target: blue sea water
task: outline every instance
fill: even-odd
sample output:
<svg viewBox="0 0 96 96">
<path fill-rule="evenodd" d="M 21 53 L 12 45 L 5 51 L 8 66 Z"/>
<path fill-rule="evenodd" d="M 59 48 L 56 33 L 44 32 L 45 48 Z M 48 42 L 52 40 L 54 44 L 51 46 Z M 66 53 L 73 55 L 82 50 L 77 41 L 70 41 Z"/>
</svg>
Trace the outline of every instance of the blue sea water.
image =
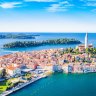
<svg viewBox="0 0 96 96">
<path fill-rule="evenodd" d="M 10 96 L 96 96 L 96 73 L 92 73 L 90 74 L 56 74 L 52 75 L 47 78 L 44 78 L 31 84 L 20 90 L 11 94 Z"/>
<path fill-rule="evenodd" d="M 44 78 L 31 84 L 20 90 L 10 95 L 11 96 L 96 96 L 96 73 L 91 73 L 93 74 L 56 74 L 52 75 L 47 78 Z M 26 39 L 0 39 L 0 55 L 9 54 L 12 52 L 21 51 L 26 51 L 39 50 L 55 48 L 66 48 L 71 47 L 73 48 L 77 45 L 48 45 L 35 47 L 25 48 L 6 49 L 2 49 L 3 44 L 10 42 L 17 41 L 29 41 L 28 39 L 24 40 Z M 64 38 L 74 38 L 80 40 L 83 44 L 84 42 L 85 33 L 37 33 L 36 34 L 41 36 L 37 36 L 35 40 L 40 41 L 49 39 Z M 92 43 L 96 48 L 96 33 L 89 33 L 88 35 L 89 43 Z"/>
<path fill-rule="evenodd" d="M 21 41 L 35 41 L 33 40 L 39 41 L 51 39 L 64 38 L 74 38 L 81 41 L 83 43 L 84 43 L 85 33 L 28 33 L 31 34 L 36 34 L 41 36 L 36 36 L 36 39 L 0 39 L 0 55 L 9 54 L 13 52 L 21 51 L 25 51 L 40 50 L 46 49 L 57 48 L 65 48 L 72 47 L 73 48 L 77 46 L 75 44 L 73 45 L 68 44 L 70 45 L 63 45 L 65 44 L 61 45 L 48 45 L 35 47 L 23 48 L 4 49 L 2 48 L 3 44 L 10 43 L 8 42 Z M 96 33 L 88 33 L 88 40 L 89 38 L 88 42 L 93 44 L 95 48 L 96 46 Z"/>
</svg>

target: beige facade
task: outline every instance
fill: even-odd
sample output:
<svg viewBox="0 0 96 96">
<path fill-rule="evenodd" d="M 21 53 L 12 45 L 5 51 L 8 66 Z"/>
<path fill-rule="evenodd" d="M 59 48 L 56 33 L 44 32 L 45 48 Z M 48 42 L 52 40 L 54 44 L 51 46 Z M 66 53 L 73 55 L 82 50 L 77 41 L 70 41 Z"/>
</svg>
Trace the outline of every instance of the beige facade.
<svg viewBox="0 0 96 96">
<path fill-rule="evenodd" d="M 76 47 L 79 51 L 80 52 L 85 52 L 85 45 L 83 44 L 81 45 L 80 45 Z M 90 44 L 89 43 L 88 48 L 93 48 L 93 46 L 94 45 Z"/>
</svg>

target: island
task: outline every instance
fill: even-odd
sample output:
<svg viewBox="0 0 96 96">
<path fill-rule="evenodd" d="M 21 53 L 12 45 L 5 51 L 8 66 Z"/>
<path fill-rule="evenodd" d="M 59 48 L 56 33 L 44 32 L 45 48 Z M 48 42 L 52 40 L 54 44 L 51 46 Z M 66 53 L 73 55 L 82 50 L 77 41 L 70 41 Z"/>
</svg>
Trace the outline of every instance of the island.
<svg viewBox="0 0 96 96">
<path fill-rule="evenodd" d="M 7 34 L 3 33 L 0 33 L 0 39 L 35 39 L 36 36 L 40 36 L 39 35 L 28 33 L 30 34 L 26 33 L 5 33 Z"/>
<path fill-rule="evenodd" d="M 77 74 L 86 73 L 96 73 L 96 49 L 92 44 L 88 44 L 88 37 L 86 33 L 85 40 L 85 44 L 81 44 L 77 46 L 75 47 L 77 48 L 67 48 L 51 49 L 35 51 L 25 52 L 18 52 L 2 56 L 0 56 L 0 94 L 1 92 L 0 96 L 6 96 L 28 85 L 38 80 L 46 77 L 52 74 L 52 73 L 61 72 L 65 74 L 67 74 L 72 73 L 70 74 L 79 73 Z M 43 41 L 40 43 L 39 44 L 74 44 L 75 39 L 68 40 L 70 39 L 65 39 L 64 38 L 63 43 L 60 42 L 61 39 L 59 39 L 57 43 L 57 40 L 52 40 L 49 42 L 47 42 L 51 40 L 44 41 Z M 79 41 L 78 41 L 79 44 L 81 42 Z M 35 42 L 36 44 L 38 43 L 36 42 Z M 32 40 L 31 42 L 33 42 Z M 77 41 L 75 42 L 77 43 Z M 65 42 L 66 41 L 68 42 Z M 17 45 L 16 46 L 17 48 Z"/>
<path fill-rule="evenodd" d="M 20 47 L 18 48 L 23 47 L 31 47 L 44 45 L 55 44 L 53 45 L 60 44 L 80 44 L 82 43 L 78 40 L 74 39 L 63 38 L 62 40 L 62 38 L 60 39 L 47 40 L 43 41 L 18 41 L 10 43 L 5 44 L 4 43 L 3 48 L 16 48 Z"/>
<path fill-rule="evenodd" d="M 10 94 L 38 80 L 45 77 L 50 75 L 55 72 L 72 73 L 83 73 L 96 72 L 96 48 L 85 48 L 87 49 L 83 52 L 82 52 L 77 48 L 67 48 L 65 49 L 62 48 L 58 49 L 52 49 L 36 51 L 26 52 L 19 52 L 7 55 L 1 56 L 0 59 L 0 91 L 1 95 L 0 96 L 5 96 Z"/>
</svg>

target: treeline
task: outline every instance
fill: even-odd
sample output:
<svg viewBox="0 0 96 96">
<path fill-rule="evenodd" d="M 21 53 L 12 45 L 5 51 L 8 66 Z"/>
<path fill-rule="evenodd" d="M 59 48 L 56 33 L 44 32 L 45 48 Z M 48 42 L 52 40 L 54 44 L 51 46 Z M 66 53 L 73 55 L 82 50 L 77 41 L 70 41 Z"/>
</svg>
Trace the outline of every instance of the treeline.
<svg viewBox="0 0 96 96">
<path fill-rule="evenodd" d="M 86 53 L 91 54 L 96 54 L 96 48 L 87 48 L 86 51 Z"/>
<path fill-rule="evenodd" d="M 40 41 L 42 42 L 38 41 L 18 41 L 10 43 L 5 44 L 4 43 L 3 48 L 13 48 L 26 47 L 31 47 L 43 45 L 52 44 L 80 44 L 81 42 L 77 40 L 73 39 L 69 39 L 65 38 L 64 39 L 60 39 L 50 40 Z"/>
<path fill-rule="evenodd" d="M 0 39 L 35 39 L 35 36 L 39 36 L 37 35 L 32 34 L 20 33 L 7 33 L 5 34 L 0 34 Z"/>
</svg>

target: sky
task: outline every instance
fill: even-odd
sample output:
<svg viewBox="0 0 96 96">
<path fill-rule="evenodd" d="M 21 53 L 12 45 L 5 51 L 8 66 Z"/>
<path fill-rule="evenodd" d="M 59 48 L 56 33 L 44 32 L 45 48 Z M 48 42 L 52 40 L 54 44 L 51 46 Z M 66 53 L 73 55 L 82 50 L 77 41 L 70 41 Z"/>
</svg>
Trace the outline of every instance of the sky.
<svg viewBox="0 0 96 96">
<path fill-rule="evenodd" d="M 0 32 L 96 32 L 96 0 L 0 0 Z"/>
</svg>

